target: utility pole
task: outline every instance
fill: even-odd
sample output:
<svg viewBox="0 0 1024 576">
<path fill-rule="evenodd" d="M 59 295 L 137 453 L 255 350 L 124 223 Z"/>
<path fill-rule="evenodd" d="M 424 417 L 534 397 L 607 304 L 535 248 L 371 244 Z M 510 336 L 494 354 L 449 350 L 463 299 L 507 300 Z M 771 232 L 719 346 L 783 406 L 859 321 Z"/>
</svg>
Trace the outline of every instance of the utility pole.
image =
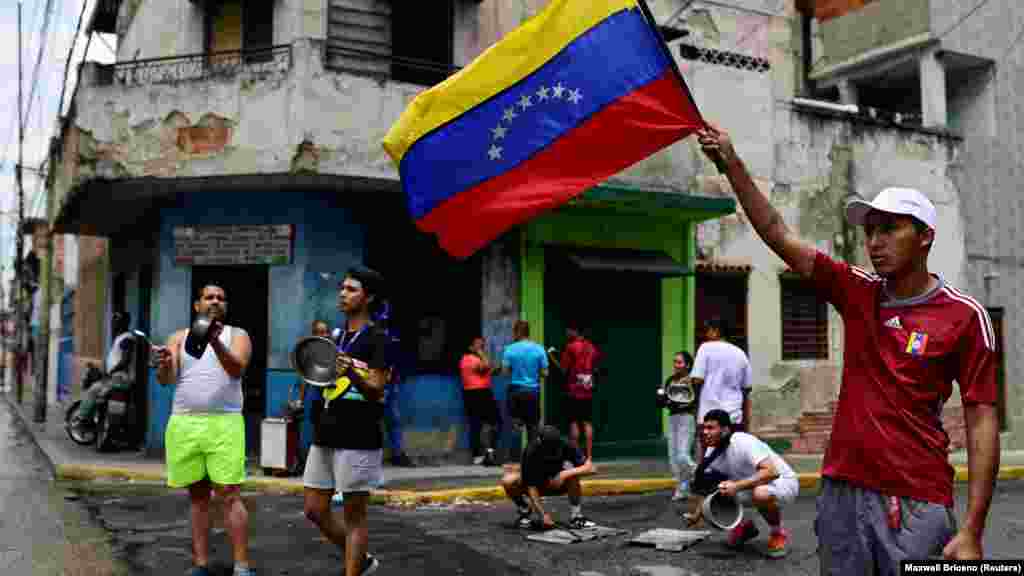
<svg viewBox="0 0 1024 576">
<path fill-rule="evenodd" d="M 15 293 L 15 305 L 17 342 L 15 354 L 16 386 L 16 398 L 19 405 L 22 401 L 24 384 L 21 366 L 24 355 L 27 351 L 27 338 L 24 314 L 24 274 L 23 265 L 24 233 L 23 229 L 24 221 L 24 195 L 22 174 L 24 131 L 23 109 L 22 34 L 22 0 L 18 1 L 18 114 L 19 136 L 19 156 L 15 171 L 18 196 L 18 218 L 16 230 L 15 283 L 17 287 Z"/>
</svg>

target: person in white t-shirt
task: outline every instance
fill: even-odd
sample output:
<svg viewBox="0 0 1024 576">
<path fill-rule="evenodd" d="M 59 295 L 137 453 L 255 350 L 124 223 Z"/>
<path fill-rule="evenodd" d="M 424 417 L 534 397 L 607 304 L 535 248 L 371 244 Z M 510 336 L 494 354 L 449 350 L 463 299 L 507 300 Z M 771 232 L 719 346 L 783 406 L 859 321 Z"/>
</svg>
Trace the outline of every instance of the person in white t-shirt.
<svg viewBox="0 0 1024 576">
<path fill-rule="evenodd" d="M 736 498 L 746 504 L 752 503 L 771 528 L 767 555 L 774 557 L 785 556 L 788 536 L 782 525 L 782 509 L 794 501 L 799 492 L 799 481 L 793 469 L 767 444 L 751 434 L 733 431 L 730 415 L 721 409 L 708 411 L 704 418 L 703 435 L 709 450 L 696 474 L 696 484 L 707 485 L 709 477 L 720 479 L 712 489 L 723 495 Z M 746 519 L 730 532 L 727 543 L 730 547 L 739 548 L 760 533 L 751 519 Z M 695 516 L 689 516 L 689 521 L 695 521 Z"/>
<path fill-rule="evenodd" d="M 696 422 L 701 423 L 709 411 L 717 409 L 725 411 L 730 416 L 734 431 L 747 431 L 749 425 L 751 405 L 749 395 L 752 384 L 751 364 L 748 357 L 743 350 L 723 339 L 724 329 L 723 321 L 717 317 L 704 321 L 703 328 L 704 343 L 698 348 L 690 376 L 696 387 L 700 390 Z M 699 424 L 696 433 L 701 444 L 698 453 L 698 466 L 702 460 L 707 447 L 703 443 L 703 437 Z"/>
</svg>

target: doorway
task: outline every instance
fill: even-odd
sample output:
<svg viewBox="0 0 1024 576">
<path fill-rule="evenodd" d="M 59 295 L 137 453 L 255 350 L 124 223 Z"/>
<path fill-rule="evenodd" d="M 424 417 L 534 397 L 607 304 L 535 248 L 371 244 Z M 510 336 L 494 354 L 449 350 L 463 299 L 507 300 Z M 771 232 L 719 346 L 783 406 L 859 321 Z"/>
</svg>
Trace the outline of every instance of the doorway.
<svg viewBox="0 0 1024 576">
<path fill-rule="evenodd" d="M 252 353 L 249 365 L 243 377 L 243 412 L 246 428 L 246 455 L 257 456 L 260 443 L 260 429 L 265 413 L 265 403 L 269 325 L 268 311 L 269 301 L 269 280 L 268 267 L 264 265 L 248 265 L 244 266 L 196 266 L 192 268 L 191 281 L 191 301 L 194 302 L 201 287 L 212 283 L 220 286 L 226 291 L 227 305 L 227 325 L 242 327 L 249 334 L 252 344 Z M 195 318 L 195 309 L 190 305 L 189 325 Z"/>
<path fill-rule="evenodd" d="M 560 352 L 565 346 L 565 324 L 573 319 L 579 322 L 583 332 L 603 353 L 602 374 L 593 393 L 594 458 L 651 457 L 664 454 L 662 419 L 653 399 L 661 374 L 661 311 L 660 280 L 656 275 L 637 272 L 583 271 L 558 254 L 557 250 L 548 250 L 545 257 L 544 298 L 544 347 L 555 346 Z M 556 426 L 565 433 L 568 429 L 564 414 L 566 396 L 563 374 L 553 368 L 545 384 L 544 405 L 545 422 Z"/>
</svg>

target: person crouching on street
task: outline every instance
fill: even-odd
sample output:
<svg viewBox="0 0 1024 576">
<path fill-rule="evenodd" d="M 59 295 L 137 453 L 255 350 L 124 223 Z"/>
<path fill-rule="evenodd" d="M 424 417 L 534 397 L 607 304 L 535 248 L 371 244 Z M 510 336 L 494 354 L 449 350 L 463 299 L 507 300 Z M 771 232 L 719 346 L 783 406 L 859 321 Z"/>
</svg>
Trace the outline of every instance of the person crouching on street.
<svg viewBox="0 0 1024 576">
<path fill-rule="evenodd" d="M 590 460 L 584 458 L 582 451 L 569 445 L 554 426 L 546 425 L 539 430 L 536 438 L 529 443 L 523 454 L 519 472 L 509 471 L 503 476 L 502 485 L 507 495 L 517 505 L 519 516 L 516 527 L 527 529 L 549 529 L 555 526 L 553 518 L 541 505 L 541 497 L 568 494 L 571 510 L 570 529 L 594 528 L 596 524 L 582 515 L 580 477 L 594 474 L 596 469 Z"/>
<path fill-rule="evenodd" d="M 770 557 L 783 557 L 787 551 L 788 532 L 782 526 L 782 509 L 794 501 L 799 491 L 798 478 L 790 466 L 763 441 L 748 433 L 732 431 L 732 422 L 728 413 L 720 409 L 713 409 L 704 416 L 703 439 L 709 451 L 697 472 L 698 491 L 707 494 L 715 490 L 722 495 L 735 498 L 744 505 L 752 503 L 771 528 L 767 553 Z M 728 536 L 727 545 L 732 548 L 738 548 L 757 537 L 759 532 L 751 519 L 744 519 Z M 717 485 L 708 490 L 708 478 L 718 478 Z M 690 520 L 695 522 L 696 518 L 689 516 Z M 697 517 L 702 508 L 698 506 Z"/>
</svg>

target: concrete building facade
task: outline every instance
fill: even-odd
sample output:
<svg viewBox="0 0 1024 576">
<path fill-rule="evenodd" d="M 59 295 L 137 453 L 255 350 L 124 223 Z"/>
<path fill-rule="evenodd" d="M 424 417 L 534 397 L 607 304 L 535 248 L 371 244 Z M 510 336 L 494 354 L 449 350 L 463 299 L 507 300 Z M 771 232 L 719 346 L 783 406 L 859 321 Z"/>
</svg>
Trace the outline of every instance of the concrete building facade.
<svg viewBox="0 0 1024 576">
<path fill-rule="evenodd" d="M 228 225 L 288 225 L 289 257 L 255 272 L 252 266 L 229 269 L 259 289 L 248 304 L 263 311 L 262 381 L 252 393 L 253 419 L 278 414 L 293 377 L 286 354 L 314 317 L 330 316 L 336 276 L 352 263 L 365 262 L 425 292 L 395 297 L 415 367 L 401 391 L 410 451 L 444 455 L 464 447 L 460 387 L 450 364 L 471 336 L 480 331 L 498 356 L 516 318 L 530 319 L 535 339 L 559 347 L 570 295 L 555 288 L 587 258 L 584 250 L 656 252 L 680 266 L 670 278 L 653 277 L 634 262 L 635 300 L 647 302 L 636 346 L 619 348 L 625 379 L 649 381 L 650 402 L 614 393 L 603 399 L 606 454 L 646 455 L 661 451 L 662 420 L 653 405 L 653 388 L 668 374 L 675 349 L 695 350 L 697 324 L 711 314 L 729 318 L 732 338 L 749 352 L 755 373 L 753 429 L 798 451 L 819 452 L 828 436 L 842 359 L 842 320 L 809 292 L 757 238 L 720 177 L 691 137 L 644 160 L 566 206 L 512 231 L 464 263 L 453 264 L 407 220 L 397 173 L 379 142 L 414 95 L 466 63 L 545 5 L 545 1 L 451 0 L 426 22 L 402 3 L 379 0 L 280 0 L 270 3 L 225 2 L 215 11 L 188 0 L 107 0 L 99 2 L 92 28 L 118 34 L 118 62 L 110 67 L 87 63 L 61 141 L 55 228 L 62 233 L 109 238 L 104 309 L 126 305 L 158 341 L 188 323 L 189 292 L 201 278 L 226 272 L 183 265 L 175 230 Z M 1006 343 L 1020 331 L 1019 246 L 1013 245 L 1021 204 L 1012 194 L 1013 161 L 1020 157 L 1016 127 L 997 122 L 997 103 L 1012 111 L 1015 73 L 996 65 L 984 75 L 977 64 L 1014 40 L 1009 31 L 992 48 L 963 27 L 934 40 L 960 14 L 953 2 L 908 2 L 892 16 L 893 1 L 820 3 L 786 0 L 649 0 L 702 115 L 729 130 L 756 180 L 804 237 L 837 257 L 864 265 L 862 238 L 843 222 L 842 206 L 850 196 L 871 197 L 886 185 L 918 186 L 937 204 L 940 234 L 930 261 L 932 269 L 994 309 L 1001 308 Z M 634 330 L 625 319 L 601 310 L 588 316 L 599 340 Z M 1004 369 L 1008 403 L 1024 383 L 1020 361 L 1006 354 Z M 149 414 L 166 414 L 170 392 L 150 382 L 147 392 Z M 955 394 L 944 414 L 954 445 L 962 441 L 962 420 Z M 545 418 L 558 421 L 558 385 L 545 384 Z M 160 449 L 163 419 L 149 420 L 147 445 Z M 1016 412 L 1006 418 L 1007 448 L 1017 443 Z M 1010 25 L 1011 2 L 990 2 Z M 102 332 L 103 322 L 80 327 L 76 311 L 76 331 Z M 882 84 L 870 82 L 872 66 L 881 66 Z"/>
</svg>

